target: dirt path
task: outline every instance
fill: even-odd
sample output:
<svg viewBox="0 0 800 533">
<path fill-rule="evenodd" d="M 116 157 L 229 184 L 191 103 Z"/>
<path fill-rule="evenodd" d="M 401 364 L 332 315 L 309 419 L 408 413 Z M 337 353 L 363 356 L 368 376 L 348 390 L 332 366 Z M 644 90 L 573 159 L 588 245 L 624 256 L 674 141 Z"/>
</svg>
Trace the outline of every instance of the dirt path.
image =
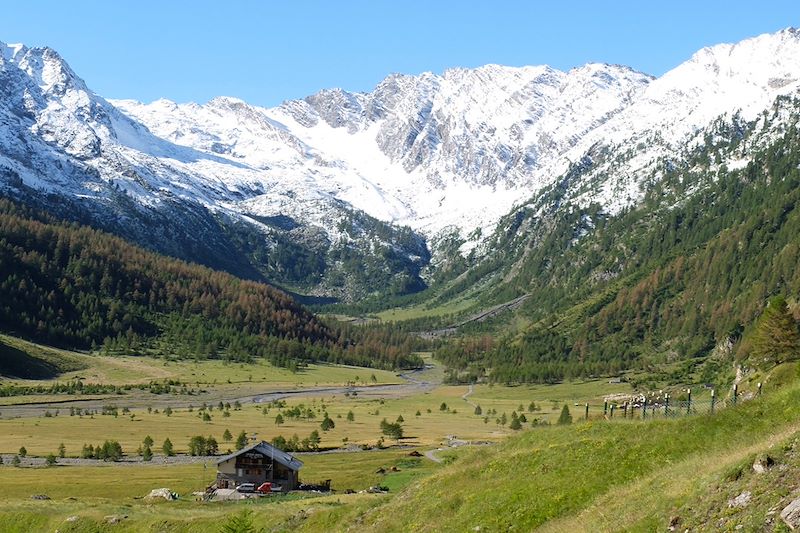
<svg viewBox="0 0 800 533">
<path fill-rule="evenodd" d="M 450 325 L 444 328 L 436 330 L 417 332 L 415 334 L 423 338 L 430 339 L 437 339 L 455 334 L 460 327 L 473 322 L 480 322 L 494 317 L 506 311 L 519 308 L 530 295 L 526 294 L 507 302 L 490 307 L 472 315 L 461 321 Z"/>
<path fill-rule="evenodd" d="M 444 450 L 444 448 L 437 448 L 439 449 L 429 450 L 424 453 L 425 457 L 436 463 L 441 463 L 444 461 L 436 455 L 435 456 L 436 452 Z"/>
<path fill-rule="evenodd" d="M 469 387 L 467 392 L 463 395 L 462 394 L 462 399 L 468 404 L 475 408 L 478 405 L 467 398 L 473 394 L 474 390 L 474 385 L 469 383 Z"/>
</svg>

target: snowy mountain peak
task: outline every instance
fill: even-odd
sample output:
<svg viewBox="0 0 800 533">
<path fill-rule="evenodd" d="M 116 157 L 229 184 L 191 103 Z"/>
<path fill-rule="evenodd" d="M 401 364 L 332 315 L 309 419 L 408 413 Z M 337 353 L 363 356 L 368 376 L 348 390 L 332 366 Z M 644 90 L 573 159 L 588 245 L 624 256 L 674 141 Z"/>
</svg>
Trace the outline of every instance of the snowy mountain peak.
<svg viewBox="0 0 800 533">
<path fill-rule="evenodd" d="M 233 97 L 217 97 L 205 103 L 182 104 L 163 99 L 147 104 L 131 100 L 107 101 L 92 93 L 55 50 L 0 44 L 0 122 L 5 129 L 0 136 L 0 188 L 4 169 L 12 169 L 30 187 L 111 203 L 121 189 L 136 206 L 193 205 L 229 216 L 269 233 L 273 222 L 319 236 L 318 242 L 345 243 L 354 237 L 343 230 L 353 213 L 408 226 L 433 241 L 446 234 L 457 233 L 466 252 L 491 233 L 501 216 L 555 184 L 570 170 L 579 167 L 565 186 L 563 202 L 600 203 L 609 214 L 636 201 L 662 161 L 676 159 L 719 116 L 754 118 L 782 94 L 796 94 L 800 86 L 800 31 L 792 29 L 706 48 L 658 79 L 621 65 L 593 63 L 562 71 L 546 65 L 513 67 L 490 64 L 475 68 L 452 68 L 440 73 L 387 75 L 371 92 L 359 93 L 333 88 L 267 110 Z"/>
<path fill-rule="evenodd" d="M 27 49 L 23 44 L 19 43 L 9 43 L 7 44 L 0 41 L 0 57 L 5 61 L 14 61 L 20 55 L 24 53 Z"/>
</svg>

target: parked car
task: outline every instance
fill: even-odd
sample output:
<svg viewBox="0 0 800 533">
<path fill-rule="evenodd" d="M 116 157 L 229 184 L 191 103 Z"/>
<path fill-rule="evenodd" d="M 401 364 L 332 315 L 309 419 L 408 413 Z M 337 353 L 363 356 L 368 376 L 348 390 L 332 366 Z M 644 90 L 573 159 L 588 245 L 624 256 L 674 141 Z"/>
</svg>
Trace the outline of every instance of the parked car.
<svg viewBox="0 0 800 533">
<path fill-rule="evenodd" d="M 254 483 L 243 483 L 238 486 L 236 490 L 239 492 L 244 493 L 251 493 L 255 492 L 256 488 Z"/>
</svg>

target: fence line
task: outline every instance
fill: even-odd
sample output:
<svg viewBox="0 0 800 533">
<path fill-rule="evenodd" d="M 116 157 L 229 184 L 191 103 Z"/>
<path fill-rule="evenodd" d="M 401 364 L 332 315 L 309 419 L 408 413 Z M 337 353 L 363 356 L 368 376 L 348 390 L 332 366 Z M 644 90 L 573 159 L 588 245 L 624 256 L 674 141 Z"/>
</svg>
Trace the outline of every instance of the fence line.
<svg viewBox="0 0 800 533">
<path fill-rule="evenodd" d="M 757 393 L 746 398 L 740 395 L 736 383 L 733 387 L 731 398 L 717 399 L 716 390 L 712 389 L 710 399 L 698 400 L 692 400 L 691 388 L 686 390 L 686 400 L 675 400 L 668 394 L 662 394 L 655 396 L 640 395 L 629 401 L 621 402 L 611 402 L 605 399 L 603 407 L 603 417 L 610 420 L 616 418 L 633 419 L 674 418 L 682 416 L 712 414 L 719 410 L 734 406 L 738 403 L 762 395 L 762 383 L 758 383 Z M 583 419 L 590 419 L 590 404 L 585 402 Z"/>
</svg>

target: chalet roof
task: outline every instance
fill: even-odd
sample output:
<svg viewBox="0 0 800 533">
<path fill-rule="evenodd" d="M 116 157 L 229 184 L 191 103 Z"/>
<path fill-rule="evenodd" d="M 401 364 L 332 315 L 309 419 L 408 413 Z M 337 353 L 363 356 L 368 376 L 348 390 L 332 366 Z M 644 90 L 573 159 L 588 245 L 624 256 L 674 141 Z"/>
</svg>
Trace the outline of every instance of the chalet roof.
<svg viewBox="0 0 800 533">
<path fill-rule="evenodd" d="M 264 441 L 262 441 L 241 449 L 231 454 L 222 457 L 218 459 L 216 464 L 218 465 L 247 452 L 256 451 L 292 470 L 298 471 L 303 465 L 301 461 L 290 454 L 279 449 Z"/>
</svg>

